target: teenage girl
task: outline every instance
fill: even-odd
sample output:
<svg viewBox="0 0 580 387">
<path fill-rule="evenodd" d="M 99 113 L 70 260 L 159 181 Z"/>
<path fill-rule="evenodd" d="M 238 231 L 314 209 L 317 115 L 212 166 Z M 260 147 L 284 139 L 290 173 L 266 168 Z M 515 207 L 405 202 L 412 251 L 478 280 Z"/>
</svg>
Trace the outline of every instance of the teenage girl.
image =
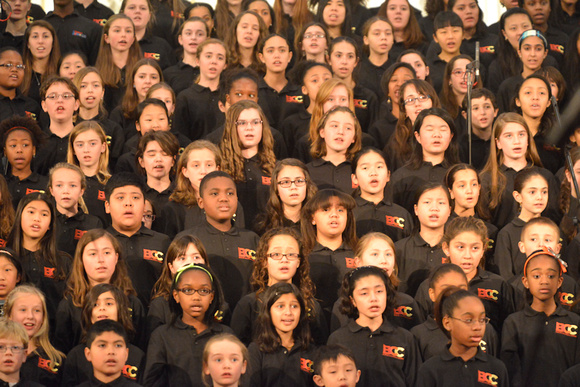
<svg viewBox="0 0 580 387">
<path fill-rule="evenodd" d="M 304 297 L 299 289 L 291 283 L 280 282 L 269 287 L 264 293 L 256 323 L 257 327 L 255 340 L 249 345 L 250 361 L 250 387 L 270 387 L 279 386 L 285 383 L 300 386 L 312 386 L 312 376 L 309 368 L 302 366 L 307 362 L 311 363 L 313 354 L 308 321 L 308 307 Z"/>
<path fill-rule="evenodd" d="M 406 50 L 401 53 L 397 59 L 397 62 L 400 62 L 410 64 L 416 72 L 416 77 L 419 79 L 424 80 L 431 84 L 430 74 L 430 70 L 425 57 L 424 54 L 416 50 L 410 49 L 412 50 Z"/>
<path fill-rule="evenodd" d="M 64 299 L 59 303 L 56 321 L 55 340 L 55 345 L 66 353 L 81 341 L 82 336 L 81 317 L 81 309 L 91 288 L 100 283 L 111 284 L 119 288 L 129 299 L 132 311 L 133 324 L 138 335 L 133 342 L 142 344 L 138 341 L 142 338 L 143 321 L 145 312 L 141 303 L 137 298 L 124 261 L 120 255 L 121 249 L 116 239 L 108 232 L 103 229 L 95 229 L 86 232 L 80 239 L 73 261 L 71 273 L 67 281 L 67 287 L 64 294 Z"/>
<path fill-rule="evenodd" d="M 209 28 L 202 18 L 196 17 L 192 17 L 184 22 L 181 26 L 178 32 L 178 39 L 179 43 L 182 47 L 183 53 L 183 57 L 178 63 L 167 68 L 162 72 L 165 80 L 171 87 L 177 95 L 194 83 L 195 79 L 199 76 L 199 68 L 196 62 L 198 46 L 210 36 Z"/>
<path fill-rule="evenodd" d="M 360 150 L 362 133 L 360 125 L 355 115 L 349 107 L 335 106 L 325 113 L 319 122 L 311 142 L 311 154 L 313 161 L 306 165 L 314 182 L 320 189 L 335 188 L 351 195 L 354 188 L 350 176 L 352 172 L 351 161 L 356 153 Z"/>
<path fill-rule="evenodd" d="M 78 71 L 83 68 L 87 67 L 88 61 L 86 57 L 82 52 L 78 51 L 69 51 L 59 59 L 58 69 L 59 69 L 58 73 L 61 77 L 65 77 L 72 80 Z"/>
<path fill-rule="evenodd" d="M 274 11 L 271 5 L 267 1 L 263 0 L 248 0 L 242 2 L 242 11 L 250 11 L 254 12 L 260 16 L 264 22 L 269 33 L 275 33 L 276 27 L 276 21 L 274 17 Z"/>
<path fill-rule="evenodd" d="M 235 336 L 230 334 L 225 333 L 217 335 L 210 339 L 205 346 L 202 358 L 202 368 L 204 385 L 208 387 L 212 386 L 217 387 L 225 386 L 238 387 L 242 381 L 248 367 L 249 355 L 248 350 L 242 342 Z"/>
<path fill-rule="evenodd" d="M 275 165 L 276 159 L 274 152 L 274 142 L 267 119 L 259 105 L 252 101 L 246 100 L 236 103 L 228 108 L 223 136 L 220 145 L 222 157 L 222 170 L 230 174 L 236 182 L 238 197 L 245 210 L 245 229 L 253 228 L 258 213 L 264 211 L 269 193 L 270 177 Z"/>
<path fill-rule="evenodd" d="M 209 31 L 208 37 L 217 38 L 217 35 L 215 27 L 216 21 L 215 14 L 214 10 L 211 5 L 203 2 L 196 2 L 188 5 L 185 10 L 184 17 L 186 20 L 193 17 L 198 17 L 202 19 L 208 27 Z"/>
<path fill-rule="evenodd" d="M 318 63 L 326 63 L 326 53 L 330 44 L 330 40 L 327 29 L 323 24 L 316 22 L 310 22 L 303 27 L 296 36 L 294 46 L 295 60 L 299 62 L 304 60 L 309 61 L 314 61 Z"/>
<path fill-rule="evenodd" d="M 0 249 L 0 283 L 2 286 L 0 289 L 0 317 L 5 317 L 5 303 L 8 296 L 15 287 L 26 280 L 21 264 L 15 252 L 8 248 L 4 247 Z"/>
<path fill-rule="evenodd" d="M 64 366 L 62 380 L 62 385 L 77 385 L 91 379 L 93 375 L 93 367 L 83 354 L 86 346 L 84 342 L 86 333 L 96 321 L 107 319 L 119 322 L 131 338 L 136 333 L 132 320 L 132 311 L 130 300 L 117 286 L 110 284 L 98 284 L 91 288 L 87 293 L 79 315 L 81 322 L 83 334 L 83 341 L 69 352 Z M 138 347 L 131 343 L 126 343 L 129 351 L 129 356 L 123 369 L 122 375 L 125 379 L 136 381 L 141 380 L 144 371 L 141 367 L 145 356 L 144 352 Z"/>
<path fill-rule="evenodd" d="M 165 82 L 161 82 L 150 87 L 146 94 L 146 99 L 154 98 L 160 100 L 164 102 L 168 111 L 170 121 L 172 121 L 175 110 L 176 95 L 172 88 Z"/>
<path fill-rule="evenodd" d="M 348 271 L 354 267 L 354 251 L 357 241 L 355 229 L 356 225 L 353 213 L 355 203 L 352 197 L 340 191 L 333 189 L 326 189 L 320 191 L 309 201 L 303 207 L 301 213 L 301 232 L 305 251 L 309 257 L 310 269 L 310 276 L 316 287 L 316 297 L 320 302 L 328 322 L 332 306 L 337 298 L 341 280 Z"/>
<path fill-rule="evenodd" d="M 224 332 L 232 332 L 229 328 L 216 322 L 215 318 L 223 303 L 223 296 L 220 284 L 214 273 L 204 265 L 191 264 L 183 267 L 177 272 L 172 283 L 170 303 L 171 309 L 175 315 L 173 321 L 156 329 L 151 336 L 147 353 L 147 362 L 145 371 L 144 384 L 202 386 L 202 363 L 203 347 L 211 337 Z M 172 372 L 166 372 L 168 366 Z"/>
<path fill-rule="evenodd" d="M 415 140 L 413 152 L 410 157 L 409 163 L 394 172 L 391 179 L 392 201 L 406 208 L 410 213 L 412 210 L 412 200 L 417 188 L 426 182 L 442 183 L 449 167 L 458 162 L 458 155 L 456 141 L 456 130 L 452 118 L 445 110 L 438 108 L 431 108 L 420 111 L 414 125 L 414 132 Z"/>
<path fill-rule="evenodd" d="M 358 368 L 362 371 L 359 383 L 364 386 L 380 385 L 387 377 L 391 384 L 399 386 L 411 386 L 415 385 L 417 370 L 421 361 L 418 349 L 412 334 L 406 330 L 394 325 L 383 317 L 384 311 L 395 306 L 395 293 L 394 288 L 386 273 L 383 269 L 372 266 L 362 266 L 345 275 L 341 289 L 341 312 L 347 315 L 352 319 L 349 324 L 332 333 L 327 344 L 340 344 L 350 349 L 354 354 Z M 376 348 L 384 348 L 378 352 Z"/>
<path fill-rule="evenodd" d="M 274 17 L 276 21 L 276 33 L 278 33 L 288 37 L 288 41 L 294 41 L 295 35 L 304 30 L 308 24 L 313 20 L 313 14 L 311 13 L 309 5 L 314 5 L 306 0 L 289 1 L 285 0 L 275 0 L 273 5 L 274 11 Z"/>
<path fill-rule="evenodd" d="M 256 325 L 260 305 L 265 302 L 264 296 L 267 289 L 278 283 L 292 283 L 298 287 L 305 302 L 307 318 L 314 341 L 319 345 L 326 343 L 328 336 L 328 326 L 319 303 L 314 299 L 314 286 L 310 276 L 310 266 L 300 242 L 300 234 L 293 228 L 273 228 L 266 232 L 260 240 L 256 252 L 256 258 L 251 279 L 254 291 L 241 298 L 233 312 L 231 323 L 235 334 L 245 343 L 249 343 L 259 335 L 259 329 Z"/>
<path fill-rule="evenodd" d="M 415 49 L 426 53 L 428 45 L 417 20 L 417 14 L 415 10 L 408 0 L 387 0 L 381 6 L 378 12 L 379 16 L 384 18 L 392 23 L 393 31 L 394 43 L 392 47 L 393 55 L 395 57 L 405 50 L 411 49 Z"/>
<path fill-rule="evenodd" d="M 460 126 L 460 133 L 462 134 L 466 125 L 462 115 L 460 115 L 463 101 L 467 93 L 467 77 L 466 66 L 473 61 L 468 55 L 457 55 L 450 60 L 447 64 L 444 71 L 443 82 L 442 88 L 440 94 L 440 98 L 442 106 L 452 117 Z M 473 86 L 480 89 L 481 81 Z"/>
<path fill-rule="evenodd" d="M 322 0 L 318 2 L 318 7 L 315 19 L 318 22 L 324 25 L 327 29 L 331 40 L 341 36 L 351 36 L 353 32 L 352 30 L 351 17 L 352 13 L 350 1 L 343 2 L 342 0 Z"/>
<path fill-rule="evenodd" d="M 224 40 L 229 53 L 228 62 L 228 67 L 232 68 L 239 67 L 249 67 L 259 72 L 263 68 L 258 55 L 258 45 L 267 35 L 267 29 L 265 24 L 261 17 L 252 11 L 244 11 L 237 15 L 233 21 Z"/>
<path fill-rule="evenodd" d="M 437 356 L 430 359 L 420 367 L 417 377 L 417 384 L 423 386 L 446 386 L 470 383 L 474 385 L 482 381 L 482 375 L 486 375 L 497 386 L 509 386 L 509 379 L 506 367 L 500 360 L 482 351 L 480 343 L 486 331 L 486 325 L 489 321 L 482 301 L 474 294 L 466 290 L 455 287 L 450 287 L 442 292 L 437 301 L 435 308 L 435 315 L 438 326 L 450 340 L 450 344 Z"/>
<path fill-rule="evenodd" d="M 49 323 L 50 313 L 47 307 L 47 302 L 42 291 L 31 285 L 20 285 L 11 292 L 6 300 L 5 307 L 5 314 L 7 318 L 22 325 L 28 334 L 29 342 L 27 350 L 27 358 L 21 369 L 22 374 L 26 376 L 27 380 L 39 383 L 48 387 L 60 387 L 60 375 L 65 355 L 54 347 L 49 340 L 50 327 Z"/>
<path fill-rule="evenodd" d="M 141 58 L 141 51 L 135 33 L 135 28 L 132 20 L 124 14 L 117 14 L 109 18 L 103 29 L 103 34 L 100 45 L 99 54 L 95 66 L 98 70 L 105 86 L 105 109 L 110 112 L 120 104 L 126 89 L 127 82 L 126 77 L 132 70 L 135 65 Z"/>
<path fill-rule="evenodd" d="M 558 258 L 546 248 L 530 253 L 524 265 L 522 282 L 526 289 L 527 297 L 527 303 L 524 310 L 514 313 L 505 320 L 502 333 L 501 359 L 508 368 L 511 385 L 534 385 L 557 386 L 560 376 L 564 371 L 580 361 L 579 347 L 577 335 L 569 332 L 571 328 L 580 324 L 580 317 L 574 313 L 569 312 L 556 302 L 555 296 L 562 283 L 562 276 L 566 269 Z M 551 367 L 544 367 L 547 363 Z"/>
<path fill-rule="evenodd" d="M 237 1 L 227 0 L 217 0 L 215 7 L 215 18 L 213 14 L 211 19 L 215 19 L 216 37 L 223 41 L 228 35 L 231 26 L 236 16 L 238 16 L 242 10 L 242 6 L 241 2 Z"/>
<path fill-rule="evenodd" d="M 352 163 L 352 184 L 358 187 L 355 193 L 356 206 L 354 212 L 357 234 L 359 238 L 370 232 L 381 232 L 387 235 L 395 242 L 410 235 L 413 229 L 413 219 L 407 210 L 385 198 L 385 188 L 390 179 L 390 172 L 383 153 L 377 149 L 368 147 L 356 153 Z"/>
<path fill-rule="evenodd" d="M 57 249 L 63 251 L 74 257 L 78 241 L 83 234 L 87 231 L 93 229 L 103 228 L 103 224 L 98 217 L 88 213 L 88 210 L 83 200 L 83 196 L 87 186 L 85 177 L 81 170 L 78 166 L 66 163 L 59 163 L 50 169 L 49 176 L 48 189 L 55 202 L 56 211 Z"/>
</svg>

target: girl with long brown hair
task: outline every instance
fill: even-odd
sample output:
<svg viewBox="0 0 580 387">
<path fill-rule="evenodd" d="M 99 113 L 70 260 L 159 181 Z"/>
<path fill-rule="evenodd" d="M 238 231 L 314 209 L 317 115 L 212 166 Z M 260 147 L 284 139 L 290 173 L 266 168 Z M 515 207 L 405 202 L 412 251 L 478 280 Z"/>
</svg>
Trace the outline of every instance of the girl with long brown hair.
<svg viewBox="0 0 580 387">
<path fill-rule="evenodd" d="M 228 65 L 230 68 L 235 67 L 250 67 L 259 72 L 263 67 L 258 55 L 259 53 L 259 42 L 267 36 L 267 29 L 265 24 L 261 17 L 252 11 L 244 11 L 237 16 L 233 21 L 224 41 L 229 53 L 228 60 Z"/>
</svg>

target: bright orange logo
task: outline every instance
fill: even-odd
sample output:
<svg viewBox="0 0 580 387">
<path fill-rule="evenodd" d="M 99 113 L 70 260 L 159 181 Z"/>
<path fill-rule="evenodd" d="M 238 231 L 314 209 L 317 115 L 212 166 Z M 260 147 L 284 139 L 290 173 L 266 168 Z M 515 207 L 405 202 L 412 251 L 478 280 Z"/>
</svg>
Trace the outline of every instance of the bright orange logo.
<svg viewBox="0 0 580 387">
<path fill-rule="evenodd" d="M 401 229 L 404 229 L 404 218 L 401 218 L 393 216 L 386 215 L 386 225 L 389 226 Z"/>
<path fill-rule="evenodd" d="M 559 298 L 560 303 L 563 305 L 569 305 L 573 304 L 575 299 L 575 295 L 570 293 L 559 292 L 558 296 Z"/>
<path fill-rule="evenodd" d="M 158 61 L 160 60 L 160 54 L 156 53 L 151 53 L 145 52 L 144 54 L 144 58 L 154 59 Z"/>
<path fill-rule="evenodd" d="M 382 355 L 384 356 L 393 358 L 399 360 L 404 360 L 404 353 L 405 349 L 402 347 L 391 346 L 383 345 L 383 350 Z"/>
<path fill-rule="evenodd" d="M 498 300 L 498 292 L 497 290 L 489 289 L 480 289 L 482 288 L 478 289 L 478 296 L 480 299 L 484 299 L 496 301 Z"/>
<path fill-rule="evenodd" d="M 55 276 L 55 272 L 56 268 L 44 267 L 44 276 L 47 278 L 54 278 Z"/>
<path fill-rule="evenodd" d="M 313 361 L 309 359 L 300 358 L 300 366 L 301 370 L 309 373 L 313 373 L 313 367 L 312 369 L 313 363 Z"/>
<path fill-rule="evenodd" d="M 159 251 L 146 249 L 143 249 L 143 258 L 146 260 L 155 261 L 153 262 L 163 263 L 164 257 L 164 253 Z"/>
<path fill-rule="evenodd" d="M 137 376 L 138 368 L 134 366 L 129 365 L 125 365 L 122 371 L 123 376 L 131 380 L 136 380 L 137 378 Z"/>
<path fill-rule="evenodd" d="M 394 316 L 397 317 L 403 317 L 409 319 L 413 317 L 413 308 L 408 306 L 400 306 L 394 309 Z"/>
<path fill-rule="evenodd" d="M 248 249 L 246 248 L 238 247 L 238 255 L 239 259 L 242 259 L 254 261 L 256 257 L 256 253 L 255 250 Z"/>
<path fill-rule="evenodd" d="M 267 186 L 271 185 L 271 177 L 263 176 L 262 177 L 262 185 L 267 185 Z"/>
<path fill-rule="evenodd" d="M 356 264 L 354 258 L 349 258 L 345 257 L 346 267 L 349 268 L 353 269 L 356 268 Z"/>
<path fill-rule="evenodd" d="M 55 367 L 52 366 L 52 362 L 48 359 L 44 359 L 40 357 L 39 356 L 38 367 L 39 368 L 43 369 L 51 373 L 55 374 L 58 372 L 58 368 L 59 364 L 57 362 Z"/>
<path fill-rule="evenodd" d="M 577 332 L 578 328 L 577 325 L 567 324 L 556 322 L 556 324 L 555 333 L 565 335 L 567 336 L 576 338 L 577 336 Z"/>
<path fill-rule="evenodd" d="M 81 230 L 75 229 L 74 238 L 76 240 L 80 240 L 80 238 L 88 231 L 84 230 Z"/>
<path fill-rule="evenodd" d="M 484 384 L 494 386 L 498 384 L 497 379 L 498 381 L 498 376 L 493 374 L 481 371 L 478 370 L 478 382 Z"/>
</svg>

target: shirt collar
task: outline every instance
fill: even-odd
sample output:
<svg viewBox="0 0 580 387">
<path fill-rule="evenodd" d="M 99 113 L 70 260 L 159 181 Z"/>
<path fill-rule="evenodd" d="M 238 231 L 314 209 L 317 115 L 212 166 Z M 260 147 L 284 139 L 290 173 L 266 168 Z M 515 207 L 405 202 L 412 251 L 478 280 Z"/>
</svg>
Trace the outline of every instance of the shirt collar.
<svg viewBox="0 0 580 387">
<path fill-rule="evenodd" d="M 350 319 L 350 320 L 347 326 L 349 330 L 353 333 L 355 333 L 364 330 L 370 331 L 370 328 L 366 327 L 363 327 L 358 324 L 355 319 Z M 384 319 L 383 320 L 383 324 L 379 327 L 377 331 L 380 332 L 389 333 L 394 331 L 394 327 L 388 320 Z"/>
<path fill-rule="evenodd" d="M 208 233 L 215 235 L 223 234 L 224 233 L 230 235 L 235 236 L 239 235 L 239 231 L 232 222 L 232 226 L 229 231 L 224 232 L 219 230 L 213 226 L 208 222 L 206 217 L 206 219 L 204 219 L 204 227 Z"/>
<path fill-rule="evenodd" d="M 525 315 L 530 317 L 537 316 L 545 316 L 549 317 L 554 316 L 566 316 L 568 313 L 561 305 L 557 303 L 557 307 L 555 311 L 552 315 L 548 316 L 544 312 L 540 312 L 535 310 L 530 306 L 532 305 L 526 305 L 524 308 L 524 313 Z"/>
<path fill-rule="evenodd" d="M 392 204 L 392 203 L 384 198 L 379 201 L 380 202 L 375 205 L 374 203 L 363 198 L 359 195 L 355 196 L 355 201 L 357 205 L 357 207 L 361 207 L 369 205 L 375 206 L 384 205 L 388 205 Z"/>
<path fill-rule="evenodd" d="M 450 344 L 447 344 L 444 350 L 442 351 L 440 357 L 441 355 L 442 360 L 447 361 L 452 361 L 456 359 L 463 361 L 461 362 L 465 362 L 462 358 L 454 356 L 449 350 Z M 480 361 L 487 362 L 487 359 L 480 347 L 478 345 L 476 355 L 472 358 L 467 361 L 470 362 L 476 360 Z"/>
<path fill-rule="evenodd" d="M 329 251 L 338 252 L 336 251 L 347 250 L 349 249 L 345 243 L 343 240 L 343 242 L 336 250 L 332 250 L 329 248 L 325 246 L 324 246 L 317 242 L 313 249 L 312 248 L 312 252 Z"/>
</svg>

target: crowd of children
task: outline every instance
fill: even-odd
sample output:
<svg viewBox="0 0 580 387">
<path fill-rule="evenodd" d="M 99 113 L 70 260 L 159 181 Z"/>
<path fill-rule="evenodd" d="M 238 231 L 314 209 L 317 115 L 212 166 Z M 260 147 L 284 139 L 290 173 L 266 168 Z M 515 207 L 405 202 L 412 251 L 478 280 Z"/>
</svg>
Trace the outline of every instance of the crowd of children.
<svg viewBox="0 0 580 387">
<path fill-rule="evenodd" d="M 499 0 L 506 9 L 498 22 L 486 27 L 478 0 L 430 0 L 419 10 L 405 0 L 386 0 L 374 10 L 357 0 L 218 0 L 215 9 L 207 3 L 181 0 L 124 0 L 117 14 L 96 0 L 58 0 L 48 14 L 29 0 L 7 0 L 12 9 L 0 23 L 0 143 L 3 154 L 0 173 L 0 384 L 14 386 L 218 386 L 281 387 L 580 386 L 580 225 L 580 116 L 575 118 L 580 80 L 580 7 L 575 0 Z"/>
</svg>

